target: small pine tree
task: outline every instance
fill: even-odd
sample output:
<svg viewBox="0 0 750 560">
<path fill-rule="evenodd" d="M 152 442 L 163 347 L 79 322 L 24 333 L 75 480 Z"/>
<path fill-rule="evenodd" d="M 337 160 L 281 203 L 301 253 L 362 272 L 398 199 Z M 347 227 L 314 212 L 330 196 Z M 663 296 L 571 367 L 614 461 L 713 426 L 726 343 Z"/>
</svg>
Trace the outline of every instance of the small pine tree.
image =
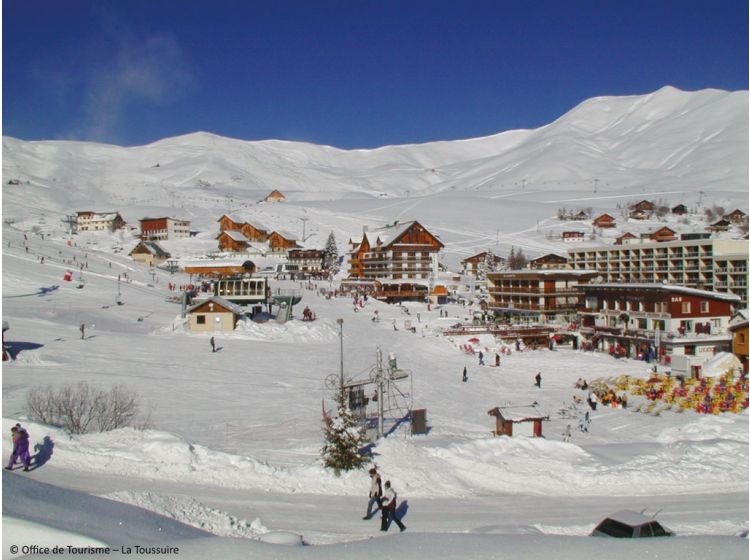
<svg viewBox="0 0 750 560">
<path fill-rule="evenodd" d="M 342 471 L 347 471 L 362 468 L 368 461 L 367 457 L 360 454 L 360 449 L 367 444 L 365 432 L 357 423 L 346 403 L 343 389 L 336 392 L 336 400 L 338 407 L 338 414 L 335 418 L 327 414 L 324 415 L 323 425 L 325 444 L 321 451 L 325 468 L 331 468 L 338 477 Z"/>
<path fill-rule="evenodd" d="M 329 271 L 330 274 L 334 275 L 339 272 L 339 255 L 334 233 L 331 231 L 327 240 L 325 250 L 324 248 L 323 267 L 324 269 Z"/>
</svg>

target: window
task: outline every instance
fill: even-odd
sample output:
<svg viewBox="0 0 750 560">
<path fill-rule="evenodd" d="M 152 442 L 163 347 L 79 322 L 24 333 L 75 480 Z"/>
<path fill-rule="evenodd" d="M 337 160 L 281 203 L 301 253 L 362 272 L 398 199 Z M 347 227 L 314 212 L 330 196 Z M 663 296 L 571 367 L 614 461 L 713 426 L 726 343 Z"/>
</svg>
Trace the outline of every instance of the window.
<svg viewBox="0 0 750 560">
<path fill-rule="evenodd" d="M 681 307 L 682 313 L 690 313 L 691 311 L 691 302 L 682 302 Z"/>
<path fill-rule="evenodd" d="M 206 323 L 206 316 L 204 315 L 196 315 L 196 324 L 201 325 L 205 325 Z"/>
<path fill-rule="evenodd" d="M 741 332 L 737 334 L 738 343 L 740 344 L 744 344 L 746 341 L 745 333 Z"/>
<path fill-rule="evenodd" d="M 610 519 L 606 519 L 594 530 L 607 535 L 618 538 L 628 538 L 632 537 L 634 532 L 633 528 L 620 522 Z"/>
<path fill-rule="evenodd" d="M 703 313 L 708 313 L 709 311 L 709 302 L 705 301 L 701 301 L 700 304 L 700 312 Z"/>
</svg>

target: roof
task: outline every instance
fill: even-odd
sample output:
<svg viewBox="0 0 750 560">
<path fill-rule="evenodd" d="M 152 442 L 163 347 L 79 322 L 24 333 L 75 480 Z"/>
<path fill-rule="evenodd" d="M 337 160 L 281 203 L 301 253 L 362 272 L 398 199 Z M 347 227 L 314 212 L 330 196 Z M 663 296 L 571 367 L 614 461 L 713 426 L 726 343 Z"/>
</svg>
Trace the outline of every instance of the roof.
<svg viewBox="0 0 750 560">
<path fill-rule="evenodd" d="M 710 291 L 669 284 L 653 283 L 601 283 L 597 284 L 586 284 L 581 286 L 581 289 L 586 290 L 600 288 L 605 288 L 635 290 L 660 290 L 669 292 L 680 293 L 733 302 L 741 302 L 741 297 L 734 294 Z"/>
<path fill-rule="evenodd" d="M 209 302 L 211 302 L 225 308 L 235 314 L 241 315 L 245 315 L 245 310 L 241 307 L 219 296 L 212 296 L 204 300 L 202 300 L 188 308 L 186 312 L 192 312 L 192 311 Z"/>
<path fill-rule="evenodd" d="M 518 422 L 541 418 L 544 419 L 548 419 L 549 415 L 543 412 L 535 403 L 531 405 L 505 406 L 497 407 L 488 411 L 488 414 L 493 416 L 500 415 L 506 420 L 513 422 Z"/>
<path fill-rule="evenodd" d="M 631 526 L 639 526 L 654 520 L 654 518 L 645 515 L 639 512 L 628 510 L 621 510 L 608 515 L 605 517 Z"/>
<path fill-rule="evenodd" d="M 150 253 L 156 257 L 164 258 L 168 258 L 170 257 L 169 253 L 159 246 L 156 242 L 150 241 L 140 241 L 134 248 L 130 253 L 132 255 L 135 250 L 139 247 L 143 247 Z"/>
<path fill-rule="evenodd" d="M 220 220 L 225 217 L 237 224 L 241 224 L 245 221 L 235 215 L 231 214 L 224 214 L 216 221 L 220 221 Z"/>
<path fill-rule="evenodd" d="M 282 237 L 287 240 L 291 241 L 295 241 L 297 239 L 295 235 L 285 231 L 279 230 L 274 230 L 271 234 L 271 235 L 276 234 Z"/>
<path fill-rule="evenodd" d="M 242 222 L 243 226 L 245 224 L 249 225 L 255 229 L 261 231 L 268 231 L 269 229 L 264 225 L 258 222 L 245 220 L 246 221 Z"/>
<path fill-rule="evenodd" d="M 239 242 L 243 242 L 248 243 L 250 240 L 243 234 L 237 230 L 225 230 L 218 235 L 224 234 L 228 236 L 233 240 Z"/>
</svg>

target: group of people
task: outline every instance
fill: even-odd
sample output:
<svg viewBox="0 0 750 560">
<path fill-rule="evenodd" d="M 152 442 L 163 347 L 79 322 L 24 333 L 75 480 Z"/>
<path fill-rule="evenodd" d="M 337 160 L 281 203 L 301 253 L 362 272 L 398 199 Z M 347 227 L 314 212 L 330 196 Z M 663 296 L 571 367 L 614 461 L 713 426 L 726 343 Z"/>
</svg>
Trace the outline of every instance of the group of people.
<svg viewBox="0 0 750 560">
<path fill-rule="evenodd" d="M 378 510 L 373 510 L 375 504 L 381 511 L 381 531 L 388 531 L 391 521 L 395 522 L 402 533 L 406 528 L 397 514 L 397 494 L 391 485 L 390 481 L 385 481 L 384 486 L 381 477 L 376 468 L 372 467 L 369 471 L 371 481 L 368 504 L 366 514 L 362 519 L 367 520 L 371 519 Z"/>
<path fill-rule="evenodd" d="M 31 459 L 29 451 L 29 434 L 27 430 L 19 424 L 17 424 L 11 428 L 12 452 L 6 470 L 12 470 L 18 460 L 20 460 L 23 466 L 23 471 L 29 471 Z"/>
</svg>

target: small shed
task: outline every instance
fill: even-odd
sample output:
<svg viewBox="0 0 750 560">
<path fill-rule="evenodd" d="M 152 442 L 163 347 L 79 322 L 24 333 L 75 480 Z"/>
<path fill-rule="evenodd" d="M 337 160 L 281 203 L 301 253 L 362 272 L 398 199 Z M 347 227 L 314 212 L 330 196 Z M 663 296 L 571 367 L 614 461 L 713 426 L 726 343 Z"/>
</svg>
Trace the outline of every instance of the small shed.
<svg viewBox="0 0 750 560">
<path fill-rule="evenodd" d="M 241 316 L 245 315 L 245 310 L 241 307 L 219 296 L 212 296 L 207 299 L 199 302 L 194 305 L 187 310 L 189 321 L 189 328 L 191 332 L 222 332 L 234 330 L 237 322 Z"/>
<path fill-rule="evenodd" d="M 496 426 L 493 434 L 497 436 L 505 435 L 511 437 L 516 436 L 543 437 L 542 432 L 542 421 L 549 421 L 549 416 L 541 411 L 537 404 L 525 405 L 496 407 L 488 411 L 488 414 L 496 417 Z"/>
</svg>

